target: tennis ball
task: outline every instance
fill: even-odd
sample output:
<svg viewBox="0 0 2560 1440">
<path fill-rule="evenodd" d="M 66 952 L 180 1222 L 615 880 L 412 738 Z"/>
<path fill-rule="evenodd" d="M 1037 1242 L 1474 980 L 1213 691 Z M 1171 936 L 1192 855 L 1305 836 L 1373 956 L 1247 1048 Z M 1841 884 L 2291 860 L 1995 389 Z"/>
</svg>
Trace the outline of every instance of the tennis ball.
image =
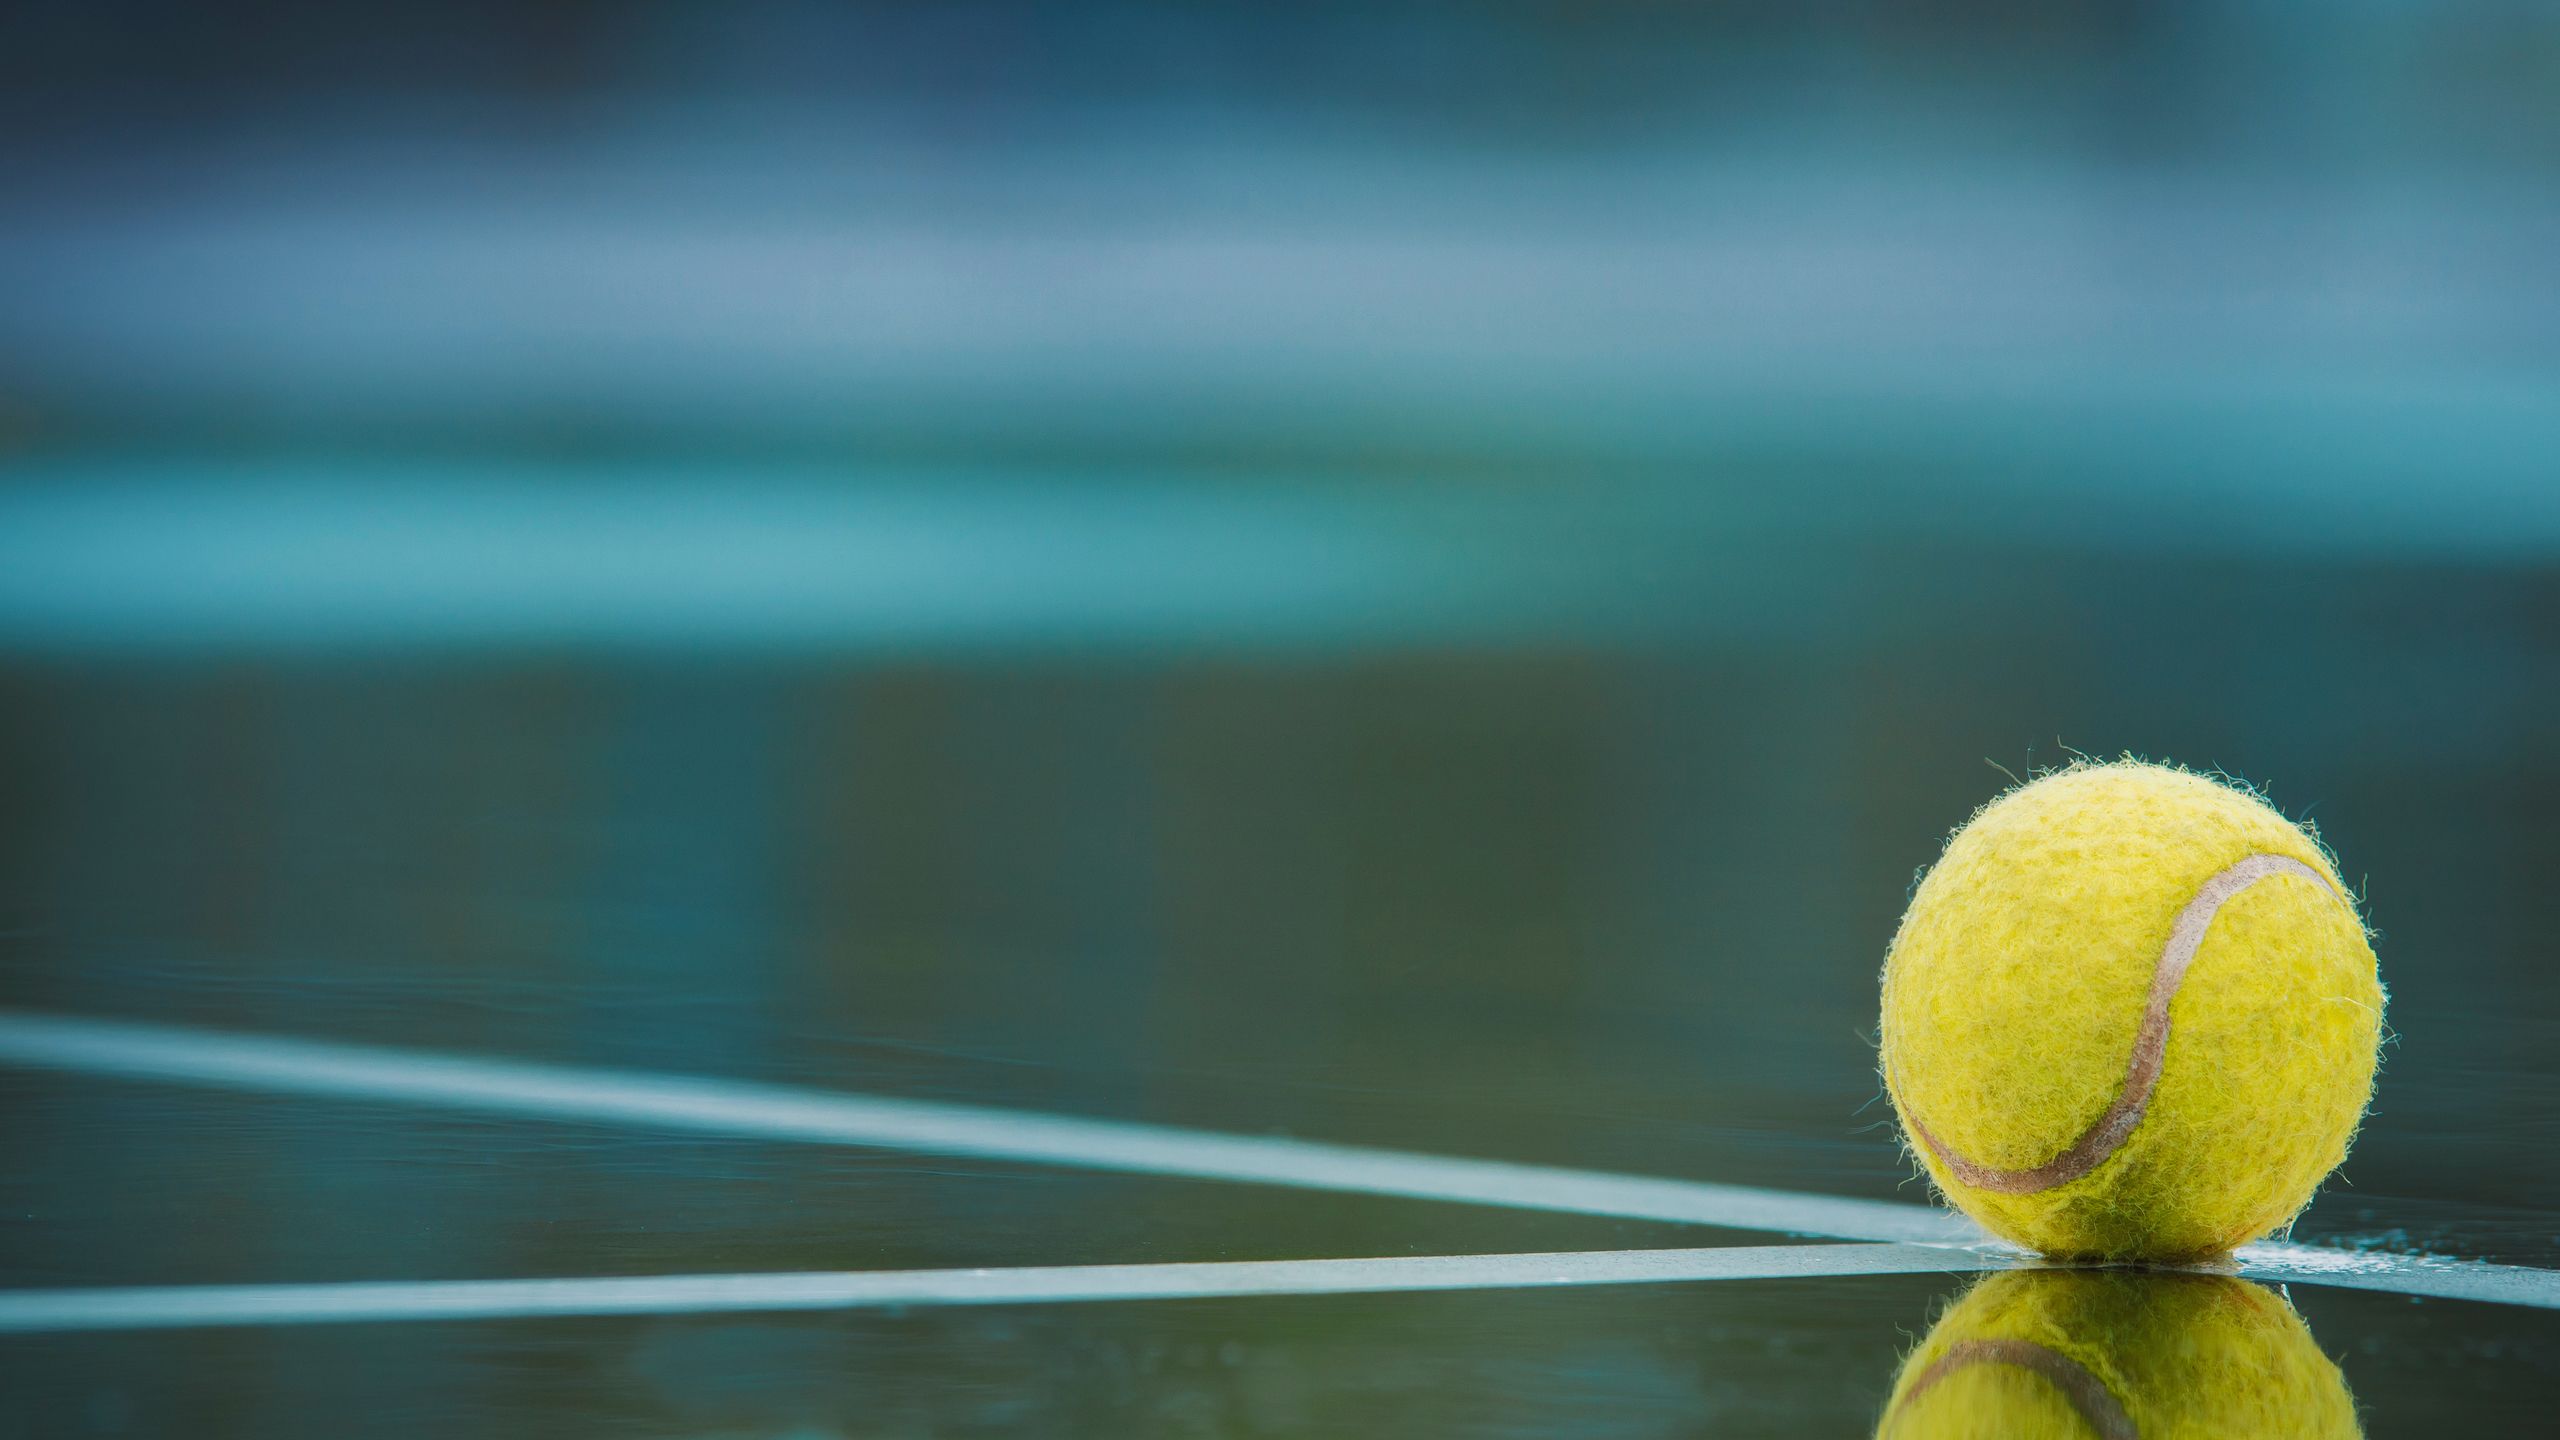
<svg viewBox="0 0 2560 1440">
<path fill-rule="evenodd" d="M 1905 1359 L 1877 1434 L 1880 1440 L 2179 1440 L 2183 1437 L 2268 1437 L 2272 1440 L 2349 1440 L 2362 1434 L 2346 1383 L 2292 1309 L 2278 1295 L 2228 1276 L 2110 1271 L 2022 1271 L 1992 1276 L 1964 1294 Z"/>
<path fill-rule="evenodd" d="M 1889 950 L 1882 981 L 1881 1068 L 1911 1150 L 1950 1202 L 2003 1238 L 2060 1258 L 2178 1262 L 2221 1253 L 2288 1223 L 2344 1155 L 2372 1090 L 2384 1000 L 2364 926 L 2329 856 L 2315 840 L 2253 794 L 2180 769 L 2130 762 L 2076 765 L 2007 792 L 1958 830 L 1916 891 Z"/>
</svg>

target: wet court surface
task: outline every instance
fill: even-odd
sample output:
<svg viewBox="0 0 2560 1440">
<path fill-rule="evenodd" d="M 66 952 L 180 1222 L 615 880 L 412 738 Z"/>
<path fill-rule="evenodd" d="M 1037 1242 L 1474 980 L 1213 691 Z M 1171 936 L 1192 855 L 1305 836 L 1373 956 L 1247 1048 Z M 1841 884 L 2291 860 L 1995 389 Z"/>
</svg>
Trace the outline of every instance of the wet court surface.
<svg viewBox="0 0 2560 1440">
<path fill-rule="evenodd" d="M 265 645 L 234 580 L 229 621 L 154 639 L 144 614 L 64 619 L 0 584 L 0 1136 L 0 1433 L 900 1435 L 1842 1435 L 1875 1427 L 1906 1356 L 1996 1255 L 1904 1251 L 1937 1232 L 1874 1080 L 1875 972 L 1917 866 L 2010 769 L 2129 748 L 2247 775 L 2319 827 L 2365 895 L 2392 1004 L 2380 1096 L 2352 1158 L 2255 1282 L 2286 1296 L 2376 1436 L 2459 1416 L 2470 1434 L 2536 1433 L 2560 1380 L 2560 979 L 2548 962 L 2560 863 L 2560 584 L 2529 559 L 2398 554 L 2379 540 L 2270 556 L 2188 552 L 2168 540 L 1924 542 L 1839 530 L 1790 531 L 1780 566 L 1756 540 L 1699 535 L 1687 630 L 1637 625 L 1609 558 L 1555 559 L 1470 529 L 1460 607 L 1516 606 L 1454 631 L 1430 598 L 1367 592 L 1359 623 L 1221 590 L 1223 567 L 1152 573 L 1148 596 L 1260 608 L 1289 622 L 1225 648 L 1054 574 L 954 634 L 911 617 L 837 619 L 857 640 L 687 632 L 657 611 L 599 643 L 402 631 L 398 596 L 341 632 Z M 96 1294 L 140 1289 L 162 1308 L 98 1318 Z M 2501 1281 L 2417 1255 L 2521 1267 Z M 1369 1269 L 1224 1268 L 1371 1259 Z M 887 1291 L 845 1275 L 916 1272 Z"/>
</svg>

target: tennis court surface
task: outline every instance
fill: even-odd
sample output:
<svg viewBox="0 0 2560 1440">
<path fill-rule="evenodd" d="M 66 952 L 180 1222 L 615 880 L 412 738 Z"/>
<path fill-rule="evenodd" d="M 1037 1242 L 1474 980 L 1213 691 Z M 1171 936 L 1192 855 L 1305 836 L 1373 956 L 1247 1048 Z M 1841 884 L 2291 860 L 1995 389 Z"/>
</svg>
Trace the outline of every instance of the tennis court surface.
<svg viewBox="0 0 2560 1440">
<path fill-rule="evenodd" d="M 583 571 L 518 523 L 507 636 L 450 600 L 491 580 L 432 549 L 493 502 L 603 522 L 597 490 L 484 489 L 405 474 L 204 486 L 184 534 L 137 537 L 133 497 L 188 480 L 168 465 L 18 483 L 6 735 L 0 1346 L 8 1423 L 22 1433 L 1299 1434 L 1846 1434 L 1877 1423 L 1903 1356 L 1983 1273 L 2019 1264 L 1935 1209 L 1900 1152 L 1873 1076 L 1874 970 L 1916 865 L 2005 776 L 1961 748 L 2010 713 L 2037 713 L 2094 749 L 2163 734 L 2306 805 L 2366 891 L 2395 1008 L 2380 1097 L 2353 1158 L 2284 1244 L 2245 1253 L 2237 1274 L 2288 1299 L 2378 1435 L 2453 1409 L 2489 1432 L 2537 1425 L 2560 1370 L 2554 984 L 2535 960 L 2552 846 L 2506 738 L 2549 723 L 2519 677 L 2548 676 L 2548 582 L 2530 564 L 2414 565 L 2385 541 L 2245 560 L 2029 535 L 1962 566 L 1928 541 L 1792 528 L 1787 574 L 1830 607 L 1687 603 L 1670 633 L 1624 602 L 1628 557 L 1676 545 L 1743 575 L 1772 541 L 1572 500 L 1585 532 L 1619 537 L 1597 561 L 1538 557 L 1539 511 L 1417 523 L 1414 496 L 1088 484 L 1078 505 L 1003 484 L 826 489 L 786 476 L 725 509 L 733 550 L 706 549 L 678 476 L 618 515 L 620 553 L 669 563 Z M 789 570 L 790 537 L 915 544 L 1003 571 L 1011 518 L 1086 524 L 1093 564 L 935 593 Z M 313 503 L 380 565 L 261 563 L 238 543 Z M 1350 610 L 1276 596 L 1271 534 L 1336 560 L 1326 594 L 1379 578 Z M 1456 574 L 1487 586 L 1466 631 L 1398 577 Z M 159 602 L 116 580 L 135 549 L 171 557 Z M 798 623 L 733 603 L 742 584 L 796 595 Z M 1144 569 L 1144 555 L 1216 551 L 1234 561 Z"/>
</svg>

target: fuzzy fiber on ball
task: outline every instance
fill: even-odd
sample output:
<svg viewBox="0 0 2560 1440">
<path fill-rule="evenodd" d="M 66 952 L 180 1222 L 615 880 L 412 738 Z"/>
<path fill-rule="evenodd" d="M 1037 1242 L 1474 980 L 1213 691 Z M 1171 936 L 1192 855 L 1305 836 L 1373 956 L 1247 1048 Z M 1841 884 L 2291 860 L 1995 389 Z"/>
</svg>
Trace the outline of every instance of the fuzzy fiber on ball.
<svg viewBox="0 0 2560 1440">
<path fill-rule="evenodd" d="M 1946 1199 L 2003 1238 L 2059 1258 L 2172 1261 L 2216 1255 L 2287 1224 L 2344 1156 L 2373 1088 L 2385 1000 L 2355 901 L 2320 843 L 2253 794 L 2183 769 L 2129 762 L 2075 765 L 2004 794 L 1958 830 L 1918 888 L 1890 948 L 1882 983 L 1881 1069 L 1912 1150 Z"/>
<path fill-rule="evenodd" d="M 2362 1434 L 2345 1381 L 2291 1308 L 2277 1295 L 2246 1281 L 2216 1275 L 2023 1271 L 1990 1277 L 1963 1295 L 1905 1359 L 1877 1434 L 1880 1440 L 2191 1440 L 2349 1440 Z"/>
</svg>

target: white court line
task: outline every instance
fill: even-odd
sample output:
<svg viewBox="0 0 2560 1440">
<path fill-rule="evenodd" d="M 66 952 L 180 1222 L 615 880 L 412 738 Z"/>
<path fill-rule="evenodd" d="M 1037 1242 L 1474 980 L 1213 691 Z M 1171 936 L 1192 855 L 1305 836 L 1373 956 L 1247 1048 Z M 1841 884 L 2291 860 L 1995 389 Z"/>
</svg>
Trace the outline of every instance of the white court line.
<svg viewBox="0 0 2560 1440">
<path fill-rule="evenodd" d="M 776 1140 L 856 1145 L 1026 1163 L 1697 1224 L 1829 1239 L 1944 1244 L 1979 1243 L 1981 1232 L 1949 1212 L 1907 1205 L 1727 1185 L 1408 1153 L 1273 1137 L 1256 1137 L 743 1082 L 655 1075 L 0 1011 L 0 1063 L 106 1076 Z"/>
<path fill-rule="evenodd" d="M 2001 1259 L 1937 1246 L 1822 1244 L 1794 1246 L 978 1269 L 378 1283 L 210 1286 L 0 1292 L 0 1333 L 329 1323 L 792 1311 L 1379 1293 L 1966 1272 L 2003 1266 Z"/>
<path fill-rule="evenodd" d="M 0 1011 L 0 1063 L 102 1076 L 762 1139 L 856 1145 L 1037 1164 L 1697 1224 L 1840 1240 L 1946 1247 L 1942 1267 L 1958 1271 L 2016 1262 L 1960 1215 L 1926 1207 L 1709 1183 L 1457 1158 L 750 1083 L 609 1071 L 292 1039 Z M 2560 1309 L 2560 1272 L 2422 1256 L 2360 1254 L 2305 1246 L 2249 1246 L 2236 1258 L 2237 1273 L 2274 1282 L 2308 1283 Z M 1364 1266 L 1391 1262 L 1351 1260 L 1308 1263 Z"/>
<path fill-rule="evenodd" d="M 2242 1247 L 2230 1268 L 2241 1276 L 2273 1284 L 2313 1284 L 2421 1297 L 2560 1309 L 2560 1271 L 2425 1255 L 2354 1252 L 2318 1246 L 2275 1243 Z"/>
</svg>

